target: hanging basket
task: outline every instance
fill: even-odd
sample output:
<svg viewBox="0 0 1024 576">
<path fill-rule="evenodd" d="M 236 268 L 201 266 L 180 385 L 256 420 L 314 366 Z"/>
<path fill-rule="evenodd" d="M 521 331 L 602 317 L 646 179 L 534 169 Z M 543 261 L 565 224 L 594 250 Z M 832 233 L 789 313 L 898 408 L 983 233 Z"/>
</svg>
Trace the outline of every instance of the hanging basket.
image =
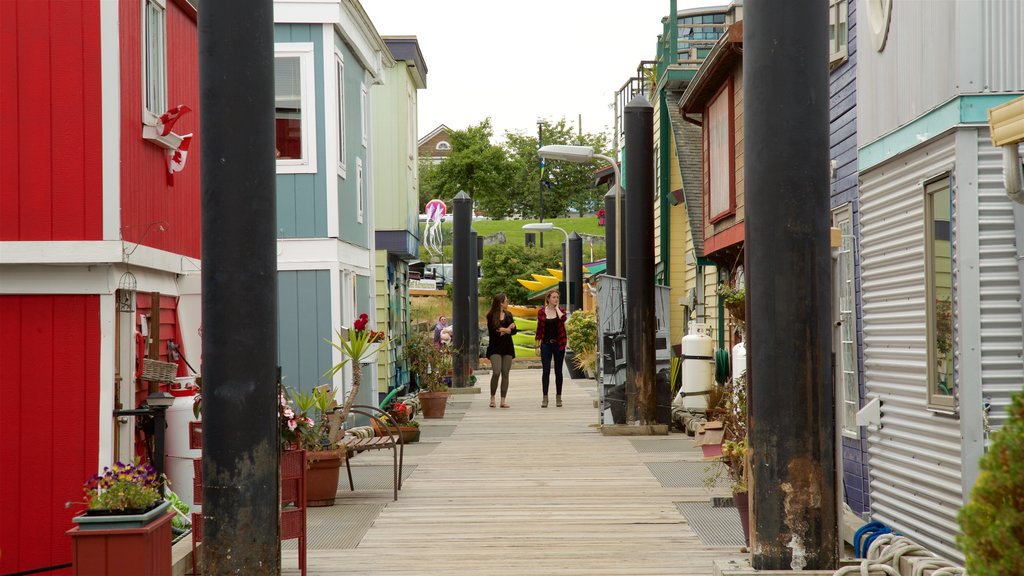
<svg viewBox="0 0 1024 576">
<path fill-rule="evenodd" d="M 148 358 L 143 358 L 143 369 L 140 377 L 142 380 L 154 382 L 174 382 L 176 377 L 178 368 L 177 364 Z"/>
<path fill-rule="evenodd" d="M 741 300 L 737 302 L 726 303 L 725 307 L 726 307 L 733 319 L 739 322 L 745 322 L 745 302 Z"/>
</svg>

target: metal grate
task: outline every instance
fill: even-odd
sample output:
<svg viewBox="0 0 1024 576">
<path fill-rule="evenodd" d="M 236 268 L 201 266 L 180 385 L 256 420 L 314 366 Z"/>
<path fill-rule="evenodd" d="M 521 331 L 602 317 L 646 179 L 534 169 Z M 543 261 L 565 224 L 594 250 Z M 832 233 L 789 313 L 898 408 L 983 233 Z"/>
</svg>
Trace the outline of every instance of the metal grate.
<svg viewBox="0 0 1024 576">
<path fill-rule="evenodd" d="M 745 545 L 740 519 L 736 508 L 732 506 L 728 507 L 713 507 L 710 502 L 675 502 L 676 506 L 705 546 L 718 546 L 741 547 Z"/>
<path fill-rule="evenodd" d="M 448 403 L 448 408 L 457 410 L 464 411 L 472 407 L 472 401 L 453 401 Z"/>
<path fill-rule="evenodd" d="M 449 437 L 458 426 L 452 425 L 421 425 L 421 442 L 423 439 L 442 438 Z"/>
<path fill-rule="evenodd" d="M 346 473 L 343 469 L 339 476 L 339 487 L 338 496 L 353 494 L 358 495 L 361 491 L 376 490 L 384 490 L 391 491 L 393 487 L 393 465 L 364 465 L 352 464 L 351 469 L 355 491 L 350 490 Z M 402 479 L 404 483 L 415 470 L 417 465 L 404 464 L 402 468 Z"/>
<path fill-rule="evenodd" d="M 678 438 L 660 439 L 630 439 L 631 443 L 638 453 L 695 453 L 700 452 L 699 447 L 693 445 L 693 439 L 677 437 Z"/>
<path fill-rule="evenodd" d="M 384 504 L 352 504 L 341 503 L 328 507 L 315 507 L 307 509 L 307 550 L 351 549 L 356 548 L 385 506 Z M 282 542 L 282 550 L 296 550 L 298 541 L 294 539 Z"/>
<path fill-rule="evenodd" d="M 723 466 L 721 462 L 713 461 L 709 462 L 649 462 L 645 464 L 663 487 L 684 488 L 693 488 L 706 487 L 705 478 L 714 475 L 714 468 Z M 713 486 L 717 487 L 728 486 L 727 474 L 722 470 Z"/>
</svg>

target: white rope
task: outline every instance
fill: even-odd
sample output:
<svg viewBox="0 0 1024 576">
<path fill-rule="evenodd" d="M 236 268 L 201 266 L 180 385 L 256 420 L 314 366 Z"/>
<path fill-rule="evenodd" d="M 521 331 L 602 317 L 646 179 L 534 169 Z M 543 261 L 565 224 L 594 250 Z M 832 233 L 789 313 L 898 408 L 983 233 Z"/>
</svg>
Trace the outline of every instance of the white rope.
<svg viewBox="0 0 1024 576">
<path fill-rule="evenodd" d="M 926 570 L 937 570 L 930 576 L 967 576 L 967 572 L 962 568 L 949 561 L 935 556 L 922 546 L 904 536 L 888 533 L 877 536 L 870 545 L 865 558 L 859 565 L 844 567 L 835 572 L 833 576 L 843 576 L 857 574 L 861 576 L 904 576 L 900 569 L 901 561 L 904 557 L 921 558 L 913 562 L 912 576 L 924 576 Z"/>
</svg>

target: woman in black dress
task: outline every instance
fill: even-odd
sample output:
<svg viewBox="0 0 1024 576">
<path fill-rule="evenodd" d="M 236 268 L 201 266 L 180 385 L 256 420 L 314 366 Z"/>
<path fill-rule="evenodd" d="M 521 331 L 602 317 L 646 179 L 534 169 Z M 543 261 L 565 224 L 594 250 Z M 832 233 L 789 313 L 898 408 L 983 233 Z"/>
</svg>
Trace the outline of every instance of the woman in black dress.
<svg viewBox="0 0 1024 576">
<path fill-rule="evenodd" d="M 494 296 L 491 307 L 486 316 L 489 340 L 486 355 L 490 359 L 492 371 L 490 385 L 490 407 L 496 407 L 495 397 L 498 387 L 499 375 L 501 379 L 501 408 L 509 408 L 506 399 L 509 383 L 509 373 L 515 353 L 512 337 L 517 331 L 512 314 L 507 311 L 508 299 L 505 294 L 499 293 Z"/>
</svg>

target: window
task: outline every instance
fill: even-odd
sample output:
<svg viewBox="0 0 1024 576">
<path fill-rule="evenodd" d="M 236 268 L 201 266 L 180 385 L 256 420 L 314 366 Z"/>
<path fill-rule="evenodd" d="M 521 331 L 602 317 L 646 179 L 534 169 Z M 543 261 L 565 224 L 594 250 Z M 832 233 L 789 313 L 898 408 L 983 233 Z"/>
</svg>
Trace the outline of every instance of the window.
<svg viewBox="0 0 1024 576">
<path fill-rule="evenodd" d="M 926 270 L 928 401 L 929 407 L 946 411 L 955 409 L 953 367 L 953 321 L 954 317 L 952 271 L 951 204 L 950 177 L 947 177 L 925 184 L 925 246 Z"/>
<path fill-rule="evenodd" d="M 725 83 L 709 105 L 705 116 L 709 155 L 709 186 L 708 217 L 711 222 L 715 222 L 732 214 L 735 207 L 733 180 L 733 168 L 735 160 L 733 148 L 732 79 Z"/>
<path fill-rule="evenodd" d="M 853 231 L 851 206 L 847 204 L 833 212 L 833 226 L 840 230 L 841 241 L 834 264 L 835 310 L 833 316 L 837 327 L 834 338 L 836 378 L 839 386 L 839 397 L 841 404 L 840 424 L 843 436 L 859 438 L 859 428 L 856 423 L 856 415 L 860 407 L 859 396 L 859 368 L 856 338 L 856 300 L 854 266 L 854 256 L 855 242 Z"/>
<path fill-rule="evenodd" d="M 143 110 L 143 123 L 155 126 L 160 115 L 167 111 L 166 29 L 166 0 L 143 0 L 142 7 L 143 11 L 142 32 L 143 43 L 142 52 L 142 72 L 144 105 Z"/>
<path fill-rule="evenodd" d="M 848 0 L 829 0 L 829 26 L 830 64 L 834 66 L 847 58 L 848 32 Z"/>
<path fill-rule="evenodd" d="M 275 116 L 277 173 L 316 173 L 313 69 L 313 45 L 309 43 L 280 43 L 275 46 Z"/>
<path fill-rule="evenodd" d="M 369 123 L 368 119 L 369 111 L 368 89 L 365 83 L 361 83 L 361 97 L 360 101 L 361 117 L 362 141 L 363 148 L 368 146 Z"/>
<path fill-rule="evenodd" d="M 362 157 L 356 157 L 356 194 L 357 210 L 356 214 L 357 218 L 357 222 L 361 223 L 363 222 L 365 202 L 365 189 Z"/>
<path fill-rule="evenodd" d="M 446 151 L 450 150 L 451 146 L 450 145 L 447 141 L 441 141 L 436 144 L 436 149 L 440 151 Z"/>
<path fill-rule="evenodd" d="M 345 89 L 344 74 L 344 61 L 342 53 L 335 51 L 335 58 L 336 101 L 337 117 L 337 157 L 338 173 L 340 177 L 345 178 L 347 166 L 346 125 L 345 118 L 345 102 L 344 93 Z"/>
</svg>

